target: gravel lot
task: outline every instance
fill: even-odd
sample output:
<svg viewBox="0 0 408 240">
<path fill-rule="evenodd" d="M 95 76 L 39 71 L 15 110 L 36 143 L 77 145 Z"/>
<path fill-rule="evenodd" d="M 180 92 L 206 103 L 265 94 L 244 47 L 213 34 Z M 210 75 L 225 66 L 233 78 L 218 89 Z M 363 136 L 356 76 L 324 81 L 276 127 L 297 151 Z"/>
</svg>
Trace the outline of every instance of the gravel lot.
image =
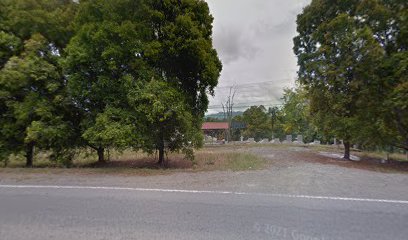
<svg viewBox="0 0 408 240">
<path fill-rule="evenodd" d="M 113 186 L 147 188 L 156 188 L 204 190 L 237 191 L 263 193 L 297 194 L 342 197 L 371 198 L 404 200 L 408 200 L 408 174 L 403 171 L 389 171 L 380 167 L 355 162 L 332 159 L 322 156 L 315 150 L 298 146 L 259 146 L 255 147 L 239 146 L 233 147 L 219 147 L 220 150 L 241 151 L 254 153 L 263 157 L 270 163 L 266 169 L 262 170 L 237 172 L 229 171 L 196 172 L 188 171 L 171 172 L 163 175 L 137 176 L 130 174 L 116 174 L 86 173 L 79 171 L 52 169 L 41 172 L 17 169 L 0 169 L 0 184 L 26 184 L 59 185 L 108 186 Z"/>
</svg>

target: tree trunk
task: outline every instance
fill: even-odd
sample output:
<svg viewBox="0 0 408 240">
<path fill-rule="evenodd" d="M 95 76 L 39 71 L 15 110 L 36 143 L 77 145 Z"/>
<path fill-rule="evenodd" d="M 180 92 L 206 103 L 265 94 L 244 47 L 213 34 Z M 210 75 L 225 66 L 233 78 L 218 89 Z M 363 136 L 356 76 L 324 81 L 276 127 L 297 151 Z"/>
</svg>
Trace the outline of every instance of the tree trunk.
<svg viewBox="0 0 408 240">
<path fill-rule="evenodd" d="M 344 141 L 344 156 L 343 158 L 347 160 L 350 160 L 350 142 L 346 141 Z"/>
<path fill-rule="evenodd" d="M 164 144 L 161 144 L 159 147 L 159 159 L 158 163 L 162 168 L 164 165 Z"/>
<path fill-rule="evenodd" d="M 105 163 L 105 159 L 104 155 L 105 149 L 103 147 L 99 147 L 97 150 L 98 158 L 98 162 L 101 163 Z"/>
<path fill-rule="evenodd" d="M 162 167 L 164 167 L 164 152 L 165 148 L 164 143 L 164 136 L 163 129 L 161 126 L 160 130 L 161 128 L 159 135 L 159 141 L 158 145 L 159 155 L 159 159 L 158 164 Z"/>
<path fill-rule="evenodd" d="M 31 142 L 27 144 L 26 149 L 26 156 L 25 154 L 26 160 L 26 167 L 30 167 L 29 168 L 33 167 L 33 163 L 34 149 L 34 143 Z"/>
</svg>

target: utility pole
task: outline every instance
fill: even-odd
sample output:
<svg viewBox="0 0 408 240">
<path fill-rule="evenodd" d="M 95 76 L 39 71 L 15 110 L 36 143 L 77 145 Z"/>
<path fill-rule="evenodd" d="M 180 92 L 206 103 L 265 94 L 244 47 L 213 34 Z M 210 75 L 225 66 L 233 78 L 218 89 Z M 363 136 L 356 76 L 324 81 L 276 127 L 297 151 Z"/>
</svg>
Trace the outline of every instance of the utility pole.
<svg viewBox="0 0 408 240">
<path fill-rule="evenodd" d="M 227 136 L 226 136 L 228 143 L 231 139 L 231 134 L 232 116 L 233 112 L 234 100 L 236 92 L 236 88 L 235 86 L 231 86 L 229 90 L 229 94 L 225 103 L 221 103 L 223 109 L 224 115 L 224 119 L 227 120 L 228 124 L 228 129 Z"/>
</svg>

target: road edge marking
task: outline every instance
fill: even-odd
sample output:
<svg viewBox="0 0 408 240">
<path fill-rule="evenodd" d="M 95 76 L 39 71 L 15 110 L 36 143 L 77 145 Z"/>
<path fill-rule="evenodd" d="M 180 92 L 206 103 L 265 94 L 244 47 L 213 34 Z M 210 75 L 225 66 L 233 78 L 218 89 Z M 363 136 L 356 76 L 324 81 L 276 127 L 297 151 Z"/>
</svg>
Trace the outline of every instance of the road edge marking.
<svg viewBox="0 0 408 240">
<path fill-rule="evenodd" d="M 96 190 L 134 191 L 147 192 L 154 192 L 177 193 L 209 194 L 235 195 L 254 196 L 263 196 L 285 198 L 313 199 L 318 200 L 327 200 L 344 201 L 367 202 L 383 203 L 404 204 L 408 204 L 408 200 L 377 199 L 363 198 L 340 197 L 322 196 L 303 195 L 289 194 L 260 193 L 241 192 L 227 191 L 194 190 L 170 189 L 148 188 L 117 187 L 99 186 L 87 186 L 49 185 L 0 185 L 0 188 L 7 189 L 7 188 L 12 189 L 59 189 Z"/>
</svg>

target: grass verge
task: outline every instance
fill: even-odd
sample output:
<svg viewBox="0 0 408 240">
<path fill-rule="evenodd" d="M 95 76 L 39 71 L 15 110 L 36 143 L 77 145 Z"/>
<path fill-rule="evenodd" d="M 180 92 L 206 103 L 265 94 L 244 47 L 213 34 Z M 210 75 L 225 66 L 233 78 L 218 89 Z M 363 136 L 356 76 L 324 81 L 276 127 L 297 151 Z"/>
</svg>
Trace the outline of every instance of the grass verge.
<svg viewBox="0 0 408 240">
<path fill-rule="evenodd" d="M 0 168 L 0 172 L 7 173 L 5 172 L 34 173 L 56 173 L 101 174 L 115 174 L 156 175 L 167 174 L 175 172 L 223 171 L 234 171 L 257 170 L 262 169 L 267 166 L 267 161 L 261 157 L 244 151 L 238 151 L 231 149 L 206 147 L 195 152 L 195 161 L 188 160 L 181 154 L 169 154 L 166 159 L 166 168 L 161 168 L 157 163 L 157 156 L 134 151 L 114 152 L 110 153 L 110 160 L 105 163 L 97 163 L 95 154 L 87 150 L 81 151 L 76 157 L 73 162 L 73 166 L 69 169 L 65 168 L 60 164 L 48 160 L 47 153 L 38 153 L 35 158 L 33 170 L 24 168 L 25 161 L 23 157 L 19 156 L 13 156 L 9 159 L 8 168 Z"/>
</svg>

